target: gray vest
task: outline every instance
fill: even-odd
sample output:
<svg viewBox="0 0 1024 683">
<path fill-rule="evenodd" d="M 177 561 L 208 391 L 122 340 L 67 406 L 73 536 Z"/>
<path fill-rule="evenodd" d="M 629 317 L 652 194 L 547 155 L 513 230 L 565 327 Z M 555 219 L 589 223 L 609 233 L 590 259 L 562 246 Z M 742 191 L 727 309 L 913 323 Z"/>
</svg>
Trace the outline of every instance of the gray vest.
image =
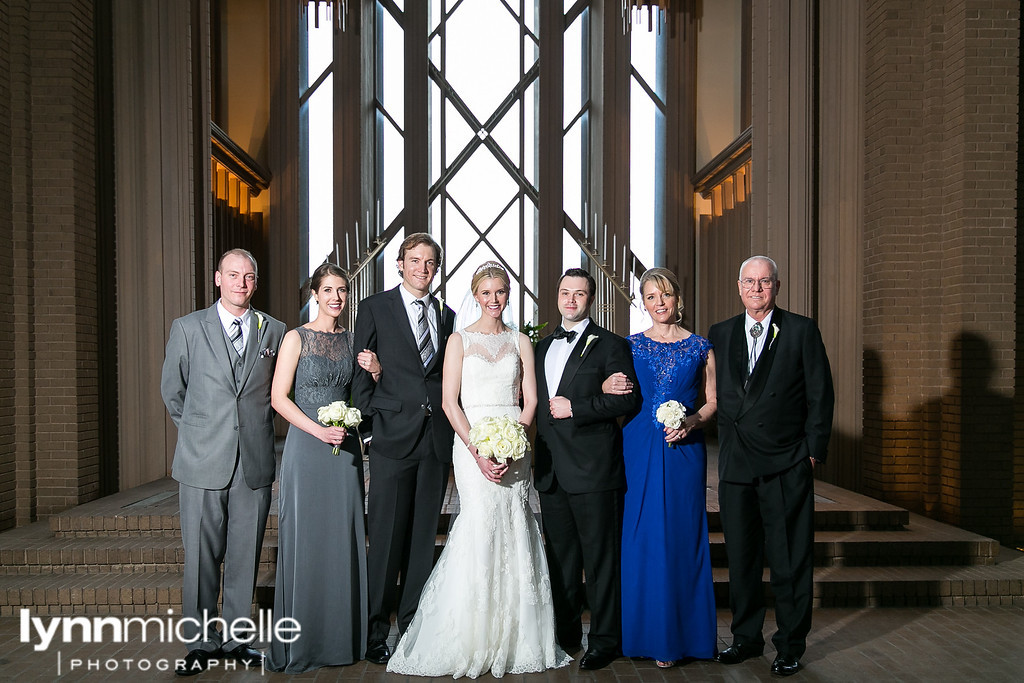
<svg viewBox="0 0 1024 683">
<path fill-rule="evenodd" d="M 248 360 L 250 355 L 254 353 L 255 345 L 251 339 L 254 325 L 250 324 L 250 333 L 243 336 L 245 345 L 244 352 L 240 357 L 236 352 L 227 332 L 221 324 L 223 338 L 226 348 L 228 356 L 232 361 L 232 368 L 236 386 L 236 390 L 240 387 L 243 377 L 244 369 Z"/>
</svg>

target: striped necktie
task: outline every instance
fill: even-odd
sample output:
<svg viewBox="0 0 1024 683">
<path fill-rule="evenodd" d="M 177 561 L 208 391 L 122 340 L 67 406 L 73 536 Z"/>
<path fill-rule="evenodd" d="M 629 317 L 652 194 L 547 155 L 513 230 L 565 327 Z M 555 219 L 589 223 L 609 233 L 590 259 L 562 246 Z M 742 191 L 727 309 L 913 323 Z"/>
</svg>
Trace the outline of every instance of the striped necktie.
<svg viewBox="0 0 1024 683">
<path fill-rule="evenodd" d="M 229 338 L 236 352 L 240 356 L 242 356 L 245 348 L 242 329 L 242 320 L 239 318 L 235 318 L 232 323 L 232 330 Z"/>
<path fill-rule="evenodd" d="M 426 303 L 422 300 L 415 300 L 413 303 L 418 305 L 417 332 L 417 344 L 422 364 L 426 366 L 434 354 L 435 350 L 431 337 L 426 312 Z"/>
</svg>

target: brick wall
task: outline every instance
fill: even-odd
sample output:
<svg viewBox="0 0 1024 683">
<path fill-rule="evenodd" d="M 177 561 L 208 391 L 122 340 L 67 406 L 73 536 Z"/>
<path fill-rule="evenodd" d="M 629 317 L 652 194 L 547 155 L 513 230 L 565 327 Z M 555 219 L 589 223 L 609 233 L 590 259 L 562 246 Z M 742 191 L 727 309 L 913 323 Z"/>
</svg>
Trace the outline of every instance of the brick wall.
<svg viewBox="0 0 1024 683">
<path fill-rule="evenodd" d="M 1013 534 L 1013 423 L 1016 257 L 1016 192 L 1019 2 L 995 1 L 959 3 L 873 0 L 866 3 L 865 40 L 865 218 L 864 325 L 865 371 L 864 486 L 868 493 L 1008 542 Z"/>
<path fill-rule="evenodd" d="M 12 526 L 15 518 L 15 420 L 14 361 L 15 357 L 13 328 L 10 324 L 0 325 L 0 530 Z M 0 244 L 11 244 L 13 240 L 11 138 L 11 29 L 8 2 L 0 0 Z M 13 316 L 11 275 L 13 271 L 12 249 L 0 249 L 0 320 L 11 321 Z"/>
<path fill-rule="evenodd" d="M 15 467 L 15 507 L 16 523 L 22 524 L 34 520 L 36 511 L 35 488 L 35 441 L 33 418 L 35 408 L 34 381 L 35 359 L 31 349 L 34 330 L 29 313 L 30 258 L 32 234 L 31 113 L 29 12 L 27 2 L 10 2 L 8 8 L 10 38 L 11 174 L 12 241 L 11 246 L 11 321 L 14 350 L 14 403 L 13 418 L 14 446 L 12 455 Z"/>
<path fill-rule="evenodd" d="M 0 529 L 22 523 L 95 497 L 98 491 L 98 388 L 96 308 L 95 141 L 93 74 L 93 3 L 11 0 L 0 4 L 9 51 L 3 52 L 2 111 L 8 112 L 9 139 L 0 141 L 0 148 L 10 152 L 9 175 L 0 175 L 0 216 L 10 220 L 0 225 L 10 236 L 11 247 L 0 254 L 0 278 L 10 289 L 6 296 L 0 291 L 6 328 L 0 335 L 0 344 L 10 348 L 0 369 L 11 376 L 0 396 L 0 473 L 11 470 L 0 487 Z"/>
</svg>

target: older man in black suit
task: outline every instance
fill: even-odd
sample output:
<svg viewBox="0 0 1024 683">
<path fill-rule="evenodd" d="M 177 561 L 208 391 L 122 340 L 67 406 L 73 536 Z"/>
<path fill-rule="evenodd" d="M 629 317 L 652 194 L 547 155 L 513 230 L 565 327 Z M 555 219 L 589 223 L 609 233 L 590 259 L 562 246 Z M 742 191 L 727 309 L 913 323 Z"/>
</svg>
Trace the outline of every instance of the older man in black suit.
<svg viewBox="0 0 1024 683">
<path fill-rule="evenodd" d="M 640 400 L 630 348 L 626 340 L 600 327 L 588 317 L 596 289 L 594 278 L 581 268 L 568 269 L 558 283 L 558 308 L 563 320 L 556 332 L 538 343 L 536 361 L 538 404 L 535 482 L 541 504 L 559 643 L 568 650 L 580 644 L 584 588 L 582 578 L 586 574 L 586 594 L 592 615 L 587 650 L 579 665 L 582 670 L 603 669 L 621 652 L 621 609 L 620 562 L 622 499 L 625 483 L 621 430 L 616 419 L 634 410 Z M 632 391 L 624 395 L 602 394 L 602 381 L 620 371 L 630 379 Z"/>
<path fill-rule="evenodd" d="M 370 454 L 370 481 L 367 506 L 369 545 L 367 561 L 369 611 L 367 660 L 384 665 L 392 654 L 387 645 L 391 613 L 396 608 L 400 634 L 412 621 L 424 583 L 432 570 L 438 519 L 448 479 L 454 433 L 441 407 L 441 375 L 446 345 L 454 325 L 455 313 L 430 294 L 430 287 L 442 259 L 442 249 L 426 232 L 408 235 L 400 247 L 397 265 L 403 279 L 396 288 L 368 297 L 360 303 L 355 329 L 354 348 L 376 351 L 380 366 L 370 366 L 364 355 L 353 381 L 353 402 L 371 422 L 373 438 Z"/>
<path fill-rule="evenodd" d="M 746 312 L 711 327 L 709 336 L 719 359 L 717 378 L 719 436 L 719 503 L 729 565 L 733 644 L 715 658 L 723 664 L 735 664 L 764 653 L 762 630 L 765 614 L 762 584 L 763 561 L 767 556 L 775 602 L 777 632 L 772 639 L 778 653 L 771 667 L 772 674 L 785 676 L 798 672 L 810 628 L 813 590 L 813 468 L 826 457 L 833 416 L 834 394 L 830 368 L 819 330 L 813 320 L 775 307 L 775 301 L 781 286 L 775 261 L 765 256 L 753 256 L 740 265 L 738 288 Z"/>
</svg>

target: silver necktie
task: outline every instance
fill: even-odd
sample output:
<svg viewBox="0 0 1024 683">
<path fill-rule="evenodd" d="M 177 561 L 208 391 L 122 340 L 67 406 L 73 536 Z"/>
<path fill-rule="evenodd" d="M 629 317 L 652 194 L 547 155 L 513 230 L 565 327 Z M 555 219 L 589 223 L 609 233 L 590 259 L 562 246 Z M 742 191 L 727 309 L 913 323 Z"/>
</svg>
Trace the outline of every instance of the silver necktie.
<svg viewBox="0 0 1024 683">
<path fill-rule="evenodd" d="M 232 331 L 229 338 L 236 352 L 240 356 L 242 356 L 245 348 L 242 330 L 242 320 L 239 318 L 235 318 L 232 323 Z"/>
<path fill-rule="evenodd" d="M 434 354 L 435 350 L 431 337 L 427 320 L 426 303 L 422 300 L 416 300 L 412 303 L 419 305 L 419 313 L 417 321 L 417 344 L 422 364 L 426 366 Z"/>
</svg>

